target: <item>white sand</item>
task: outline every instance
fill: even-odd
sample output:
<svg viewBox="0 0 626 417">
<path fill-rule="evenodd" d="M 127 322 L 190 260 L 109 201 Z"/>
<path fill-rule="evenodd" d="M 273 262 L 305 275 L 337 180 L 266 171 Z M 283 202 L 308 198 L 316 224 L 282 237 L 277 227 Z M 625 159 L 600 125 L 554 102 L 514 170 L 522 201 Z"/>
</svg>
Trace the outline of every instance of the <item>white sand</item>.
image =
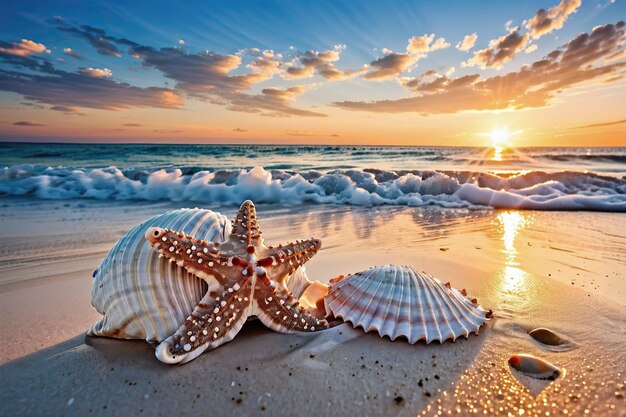
<svg viewBox="0 0 626 417">
<path fill-rule="evenodd" d="M 247 324 L 235 340 L 181 367 L 161 365 L 153 356 L 153 347 L 143 342 L 83 337 L 83 333 L 99 315 L 88 305 L 92 271 L 116 239 L 138 221 L 174 206 L 159 203 L 134 205 L 86 201 L 65 203 L 8 199 L 0 215 L 0 307 L 1 361 L 11 361 L 0 366 L 0 415 L 167 415 L 197 412 L 215 415 L 433 415 L 442 414 L 545 415 L 625 415 L 626 303 L 626 215 L 600 213 L 496 212 L 465 212 L 403 208 L 355 209 L 348 207 L 260 208 L 260 220 L 268 243 L 313 236 L 322 238 L 325 248 L 306 265 L 310 276 L 323 280 L 379 263 L 409 264 L 469 290 L 485 307 L 493 309 L 496 317 L 477 336 L 451 343 L 425 345 L 391 341 L 343 325 L 310 337 L 275 334 L 254 323 Z M 507 359 L 514 353 L 532 353 L 565 369 L 565 376 L 551 383 L 533 380 L 509 369 Z M 534 341 L 525 333 L 535 326 L 551 328 L 571 340 L 571 350 L 549 348 Z M 223 211 L 231 215 L 236 208 L 230 207 Z"/>
</svg>

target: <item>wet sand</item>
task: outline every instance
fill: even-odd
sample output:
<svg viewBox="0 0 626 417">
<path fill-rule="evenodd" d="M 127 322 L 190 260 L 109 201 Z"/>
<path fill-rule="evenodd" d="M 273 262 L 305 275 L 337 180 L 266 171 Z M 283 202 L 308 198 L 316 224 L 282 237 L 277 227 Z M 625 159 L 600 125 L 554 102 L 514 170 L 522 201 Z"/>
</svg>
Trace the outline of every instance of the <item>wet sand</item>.
<svg viewBox="0 0 626 417">
<path fill-rule="evenodd" d="M 265 238 L 271 244 L 311 236 L 322 238 L 324 249 L 306 265 L 309 277 L 325 281 L 341 273 L 356 272 L 374 264 L 393 263 L 411 265 L 475 294 L 483 306 L 494 310 L 495 318 L 469 339 L 430 345 L 393 342 L 343 325 L 309 337 L 272 333 L 255 322 L 247 324 L 235 340 L 181 367 L 163 365 L 154 358 L 152 346 L 144 342 L 84 337 L 84 331 L 100 316 L 90 305 L 91 273 L 118 237 L 139 221 L 175 206 L 170 203 L 57 202 L 7 199 L 0 215 L 0 303 L 1 367 L 0 415 L 164 415 L 211 411 L 219 415 L 301 415 L 313 412 L 318 415 L 464 415 L 472 413 L 495 415 L 625 415 L 626 303 L 626 216 L 606 213 L 483 211 L 402 208 L 300 207 L 257 207 Z M 554 382 L 533 380 L 511 369 L 506 360 L 515 353 L 532 353 L 561 367 L 565 374 Z M 568 338 L 569 344 L 557 348 L 543 345 L 526 335 L 534 327 L 547 327 Z M 218 208 L 231 217 L 236 207 Z"/>
</svg>

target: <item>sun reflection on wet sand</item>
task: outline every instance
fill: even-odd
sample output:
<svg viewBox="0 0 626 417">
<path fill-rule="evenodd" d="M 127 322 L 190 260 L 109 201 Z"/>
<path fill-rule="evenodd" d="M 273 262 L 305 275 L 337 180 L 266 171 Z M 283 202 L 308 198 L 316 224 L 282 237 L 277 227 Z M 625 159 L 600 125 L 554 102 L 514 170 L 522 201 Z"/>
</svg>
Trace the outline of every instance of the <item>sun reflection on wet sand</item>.
<svg viewBox="0 0 626 417">
<path fill-rule="evenodd" d="M 499 214 L 497 218 L 499 229 L 502 233 L 501 239 L 503 243 L 502 253 L 504 254 L 504 261 L 505 265 L 498 274 L 498 287 L 497 289 L 500 301 L 507 306 L 505 310 L 509 311 L 522 309 L 528 305 L 529 299 L 528 295 L 530 289 L 532 276 L 528 274 L 517 266 L 520 266 L 517 257 L 519 252 L 516 245 L 516 239 L 521 231 L 529 224 L 530 220 L 524 214 L 514 211 L 507 211 Z"/>
<path fill-rule="evenodd" d="M 505 261 L 508 266 L 518 266 L 519 264 L 516 260 L 518 252 L 515 246 L 515 239 L 519 232 L 521 230 L 527 225 L 528 221 L 520 212 L 508 211 L 499 214 L 497 218 L 498 221 L 502 230 L 502 240 L 504 244 L 503 252 L 505 255 Z"/>
</svg>

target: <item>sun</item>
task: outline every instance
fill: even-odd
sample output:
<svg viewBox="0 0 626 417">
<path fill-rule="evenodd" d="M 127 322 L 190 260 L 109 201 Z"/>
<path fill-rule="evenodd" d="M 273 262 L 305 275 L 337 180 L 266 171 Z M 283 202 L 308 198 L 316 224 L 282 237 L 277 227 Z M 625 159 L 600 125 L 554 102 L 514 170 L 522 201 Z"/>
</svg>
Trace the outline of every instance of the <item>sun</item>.
<svg viewBox="0 0 626 417">
<path fill-rule="evenodd" d="M 500 129 L 498 130 L 494 130 L 489 134 L 491 138 L 492 142 L 492 148 L 499 148 L 506 147 L 510 146 L 509 140 L 511 136 L 507 129 Z"/>
</svg>

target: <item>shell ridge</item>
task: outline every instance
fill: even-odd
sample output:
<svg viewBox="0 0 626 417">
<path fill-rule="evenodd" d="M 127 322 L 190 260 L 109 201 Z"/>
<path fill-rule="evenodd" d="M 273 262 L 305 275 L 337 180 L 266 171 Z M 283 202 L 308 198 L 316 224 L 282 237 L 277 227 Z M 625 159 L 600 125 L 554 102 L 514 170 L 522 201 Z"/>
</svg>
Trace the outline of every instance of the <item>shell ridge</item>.
<svg viewBox="0 0 626 417">
<path fill-rule="evenodd" d="M 151 283 L 162 283 L 167 299 L 167 312 L 166 316 L 170 319 L 168 325 L 173 326 L 176 330 L 180 322 L 184 321 L 188 313 L 192 311 L 193 305 L 185 313 L 185 303 L 184 284 L 188 274 L 183 269 L 172 263 L 160 258 L 156 251 L 151 251 L 148 259 L 152 260 L 147 267 L 152 267 L 154 272 L 152 275 Z M 179 218 L 173 223 L 168 226 L 173 229 L 179 227 L 181 222 Z M 165 219 L 154 226 L 158 227 L 167 227 L 167 219 Z"/>
<path fill-rule="evenodd" d="M 372 274 L 372 270 L 371 268 L 358 274 L 353 275 L 354 279 L 358 278 L 357 285 L 354 286 L 354 290 L 349 296 L 345 298 L 344 302 L 339 302 L 339 307 L 337 311 L 346 321 L 351 321 L 355 328 L 359 326 L 363 327 L 364 331 L 367 331 L 364 323 L 363 314 L 371 303 L 371 299 L 369 300 L 365 297 L 369 288 L 376 283 L 374 280 L 370 280 Z M 363 286 L 365 285 L 364 289 L 356 300 L 353 300 L 355 292 Z M 348 301 L 353 301 L 354 309 L 350 311 Z M 350 288 L 349 284 L 352 280 L 345 282 L 344 286 Z M 358 313 L 362 314 L 360 318 L 356 316 Z M 341 308 L 346 307 L 344 312 Z"/>
<path fill-rule="evenodd" d="M 384 284 L 384 280 L 378 280 L 378 285 L 376 286 L 376 290 L 371 293 L 369 300 L 364 297 L 359 298 L 362 300 L 367 300 L 367 304 L 361 309 L 361 315 L 359 323 L 367 333 L 372 330 L 377 330 L 380 335 L 380 329 L 372 329 L 372 323 L 380 307 L 380 299 L 376 299 L 376 295 L 381 288 Z M 372 279 L 375 270 L 373 268 L 369 270 L 368 280 Z M 374 311 L 370 314 L 365 314 L 368 310 L 369 306 L 374 306 Z"/>
<path fill-rule="evenodd" d="M 362 294 L 366 294 L 368 287 L 373 282 L 363 278 L 363 275 L 368 272 L 367 270 L 357 276 L 360 278 L 356 285 L 345 279 L 330 287 L 329 295 L 331 295 L 332 299 L 328 306 L 331 311 L 337 316 L 344 313 L 341 310 L 346 303 L 353 298 L 354 294 L 358 291 L 363 284 L 366 284 L 365 291 L 362 291 Z M 342 301 L 337 297 L 345 289 L 344 287 L 352 288 L 352 292 Z M 357 299 L 362 302 L 362 296 Z"/>
<path fill-rule="evenodd" d="M 468 338 L 470 333 L 477 330 L 484 322 L 484 315 L 481 317 L 474 312 L 475 306 L 472 304 L 459 292 L 446 288 L 452 301 L 457 307 L 457 313 L 461 316 L 458 318 L 464 320 L 462 325 L 464 330 L 463 335 Z M 461 334 L 456 335 L 460 336 Z"/>
<path fill-rule="evenodd" d="M 386 268 L 383 281 L 385 283 L 384 294 L 378 297 L 378 308 L 381 309 L 381 314 L 377 317 L 375 313 L 374 316 L 381 323 L 374 322 L 370 325 L 374 327 L 374 323 L 378 325 L 378 332 L 381 337 L 387 336 L 391 339 L 390 329 L 387 328 L 387 318 L 392 311 L 394 298 L 397 294 L 394 293 L 394 285 L 388 285 L 389 277 L 393 272 L 393 281 L 396 277 L 396 268 Z"/>
<path fill-rule="evenodd" d="M 412 302 L 410 295 L 410 291 L 406 291 L 406 287 L 410 285 L 410 281 L 406 275 L 407 274 L 401 274 L 401 290 L 404 297 L 404 303 L 400 303 L 396 311 L 395 320 L 393 320 L 392 337 L 392 341 L 401 335 L 406 337 L 408 340 L 408 335 L 403 333 L 409 333 L 402 330 L 405 325 L 405 319 L 410 313 Z M 398 273 L 398 269 L 396 267 L 396 274 Z"/>
<path fill-rule="evenodd" d="M 417 339 L 416 338 L 416 342 L 421 339 L 424 339 L 428 345 L 428 328 L 425 321 L 426 315 L 426 310 L 424 309 L 425 301 L 429 298 L 422 291 L 421 289 L 423 282 L 413 269 L 411 270 L 411 274 L 417 285 L 417 289 L 416 293 L 418 298 L 418 302 L 420 307 L 419 313 L 419 317 L 418 321 L 420 321 L 422 326 L 422 336 Z"/>
<path fill-rule="evenodd" d="M 443 293 L 448 297 L 448 307 L 449 305 L 448 313 L 453 316 L 454 320 L 449 320 L 448 322 L 450 326 L 451 334 L 454 340 L 461 335 L 468 336 L 470 332 L 470 330 L 466 324 L 466 322 L 473 324 L 472 319 L 466 315 L 467 306 L 463 304 L 459 304 L 459 300 L 452 295 L 452 291 L 448 288 L 440 280 L 438 284 Z M 453 323 L 456 323 L 457 327 L 453 327 Z"/>
<path fill-rule="evenodd" d="M 457 289 L 448 289 L 448 291 L 457 302 L 466 307 L 462 310 L 469 314 L 468 319 L 471 319 L 472 323 L 480 325 L 484 324 L 487 311 L 483 309 L 480 305 L 476 305 L 472 304 L 470 300 L 465 296 Z"/>
<path fill-rule="evenodd" d="M 443 341 L 454 337 L 455 333 L 452 327 L 451 318 L 455 316 L 452 312 L 452 307 L 450 303 L 448 293 L 442 290 L 445 286 L 442 282 L 431 277 L 432 281 L 431 292 L 439 310 L 438 316 L 442 320 L 435 321 L 440 337 L 438 340 L 443 343 Z M 448 327 L 446 331 L 444 327 Z"/>
</svg>

